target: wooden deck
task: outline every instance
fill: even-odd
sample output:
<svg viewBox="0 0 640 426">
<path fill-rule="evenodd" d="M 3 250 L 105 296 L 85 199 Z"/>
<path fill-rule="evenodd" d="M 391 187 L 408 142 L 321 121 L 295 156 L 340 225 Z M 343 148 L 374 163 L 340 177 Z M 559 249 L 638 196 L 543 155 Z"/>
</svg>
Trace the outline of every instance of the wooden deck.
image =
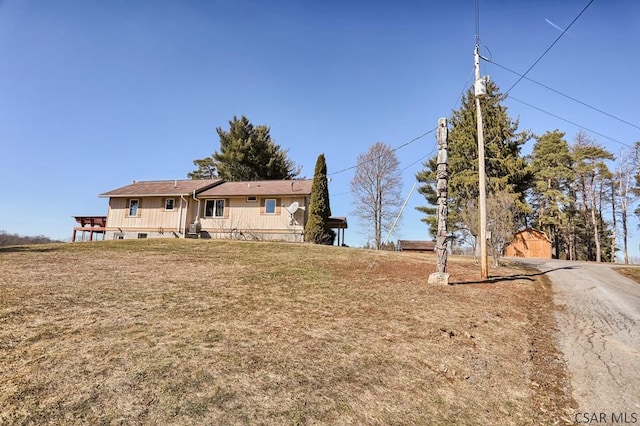
<svg viewBox="0 0 640 426">
<path fill-rule="evenodd" d="M 85 242 L 85 235 L 88 231 L 88 241 L 93 241 L 94 234 L 102 234 L 104 240 L 104 234 L 106 230 L 106 216 L 74 216 L 74 218 L 80 226 L 74 227 L 73 230 L 71 241 L 74 242 L 76 241 L 77 232 L 81 232 L 81 240 Z"/>
</svg>

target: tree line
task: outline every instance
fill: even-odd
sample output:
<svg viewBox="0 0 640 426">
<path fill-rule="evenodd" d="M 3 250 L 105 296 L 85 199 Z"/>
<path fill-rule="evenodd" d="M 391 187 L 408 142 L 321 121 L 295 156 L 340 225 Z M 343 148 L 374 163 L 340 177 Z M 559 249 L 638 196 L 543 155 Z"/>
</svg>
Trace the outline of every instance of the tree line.
<svg viewBox="0 0 640 426">
<path fill-rule="evenodd" d="M 37 244 L 41 244 L 58 243 L 62 241 L 52 239 L 43 235 L 33 236 L 25 236 L 14 233 L 9 233 L 3 230 L 0 230 L 0 247 L 5 246 L 26 245 Z"/>
<path fill-rule="evenodd" d="M 551 241 L 553 258 L 612 262 L 620 251 L 625 264 L 629 262 L 629 219 L 632 214 L 640 215 L 640 209 L 635 204 L 640 193 L 640 141 L 617 156 L 581 129 L 571 139 L 559 129 L 550 130 L 540 135 L 519 128 L 519 120 L 511 118 L 503 102 L 506 97 L 491 80 L 487 85 L 487 95 L 481 102 L 484 128 L 487 187 L 487 227 L 490 235 L 488 246 L 496 264 L 517 231 L 529 227 L 544 231 Z M 271 138 L 269 128 L 263 125 L 255 126 L 244 116 L 230 120 L 229 131 L 217 128 L 221 149 L 209 157 L 193 161 L 198 168 L 187 175 L 191 178 L 199 179 L 220 177 L 228 181 L 296 178 L 301 170 Z M 478 162 L 476 115 L 473 89 L 469 89 L 464 95 L 459 109 L 453 111 L 449 120 L 448 160 L 449 164 L 448 225 L 458 244 L 476 246 L 478 232 Z M 387 144 L 376 142 L 364 153 L 358 156 L 354 175 L 350 183 L 354 209 L 351 213 L 363 223 L 369 248 L 380 249 L 387 243 L 383 237 L 390 234 L 401 209 L 400 191 L 402 184 L 399 162 L 393 149 Z M 325 154 L 320 154 L 316 165 L 306 232 L 306 241 L 331 244 L 335 235 L 327 226 L 330 210 Z M 437 199 L 435 187 L 437 165 L 435 155 L 423 163 L 423 169 L 416 174 L 418 190 L 430 205 L 418 208 L 431 235 L 436 235 L 435 207 Z M 522 155 L 523 146 L 534 140 L 531 154 Z"/>
<path fill-rule="evenodd" d="M 518 130 L 519 122 L 509 117 L 507 109 L 502 103 L 505 97 L 494 82 L 488 82 L 488 94 L 481 102 L 484 127 L 487 185 L 487 228 L 490 234 L 488 244 L 496 263 L 519 228 L 531 227 L 544 231 L 552 242 L 553 257 L 562 259 L 614 262 L 617 251 L 622 250 L 624 263 L 628 263 L 629 213 L 640 191 L 638 177 L 640 142 L 636 143 L 616 159 L 615 155 L 581 129 L 569 142 L 566 133 L 556 129 L 538 135 Z M 464 95 L 460 108 L 452 113 L 450 120 L 449 145 L 449 226 L 458 239 L 475 244 L 478 233 L 478 166 L 476 114 L 473 90 L 469 90 Z M 419 190 L 431 206 L 419 207 L 432 234 L 435 235 L 434 206 L 436 202 L 435 185 L 436 158 L 426 160 L 416 177 L 420 183 Z M 530 155 L 522 155 L 522 147 L 530 140 L 535 141 Z"/>
</svg>

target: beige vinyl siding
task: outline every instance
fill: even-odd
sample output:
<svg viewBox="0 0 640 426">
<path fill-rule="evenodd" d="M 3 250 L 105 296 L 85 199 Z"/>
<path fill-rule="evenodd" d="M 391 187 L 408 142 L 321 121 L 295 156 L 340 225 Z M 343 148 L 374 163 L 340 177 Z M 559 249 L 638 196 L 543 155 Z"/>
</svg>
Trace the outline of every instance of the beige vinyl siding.
<svg viewBox="0 0 640 426">
<path fill-rule="evenodd" d="M 186 203 L 179 197 L 175 197 L 175 204 L 173 210 L 165 210 L 165 201 L 167 197 L 141 197 L 119 198 L 110 198 L 107 217 L 107 224 L 110 229 L 124 229 L 157 230 L 161 228 L 171 231 L 176 230 L 179 225 L 178 222 L 182 209 L 181 227 L 183 230 L 188 218 Z M 129 216 L 129 199 L 139 199 L 138 210 L 137 216 Z"/>
<path fill-rule="evenodd" d="M 297 201 L 301 206 L 305 206 L 305 199 L 301 197 L 258 197 L 258 202 L 247 202 L 247 196 L 242 197 L 226 198 L 224 218 L 205 218 L 202 210 L 200 213 L 202 230 L 212 233 L 229 232 L 234 229 L 245 231 L 254 231 L 261 234 L 272 232 L 280 234 L 285 233 L 298 232 L 303 229 L 305 214 L 304 210 L 298 210 L 295 215 L 295 224 L 291 224 L 291 217 L 285 207 Z M 266 198 L 277 200 L 275 214 L 264 214 L 264 202 Z M 201 201 L 201 208 L 204 209 L 205 201 Z"/>
</svg>

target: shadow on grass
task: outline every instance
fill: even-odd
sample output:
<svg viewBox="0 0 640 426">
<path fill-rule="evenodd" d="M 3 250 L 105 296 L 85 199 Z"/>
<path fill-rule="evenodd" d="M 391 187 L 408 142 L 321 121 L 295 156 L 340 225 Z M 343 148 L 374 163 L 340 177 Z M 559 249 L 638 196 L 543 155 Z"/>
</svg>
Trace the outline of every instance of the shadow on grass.
<svg viewBox="0 0 640 426">
<path fill-rule="evenodd" d="M 60 250 L 60 244 L 50 244 L 52 245 L 45 244 L 42 245 L 22 245 L 4 246 L 0 247 L 0 254 L 5 253 L 18 253 L 22 252 L 27 253 L 39 253 L 50 252 Z"/>
<path fill-rule="evenodd" d="M 529 274 L 520 274 L 504 276 L 499 276 L 489 277 L 485 279 L 472 281 L 455 282 L 449 283 L 452 285 L 485 284 L 490 284 L 508 281 L 525 280 L 530 281 L 534 281 L 534 277 L 541 276 L 557 270 L 566 270 L 575 269 L 575 266 L 566 266 L 552 269 L 543 272 L 541 271 L 533 272 Z"/>
</svg>

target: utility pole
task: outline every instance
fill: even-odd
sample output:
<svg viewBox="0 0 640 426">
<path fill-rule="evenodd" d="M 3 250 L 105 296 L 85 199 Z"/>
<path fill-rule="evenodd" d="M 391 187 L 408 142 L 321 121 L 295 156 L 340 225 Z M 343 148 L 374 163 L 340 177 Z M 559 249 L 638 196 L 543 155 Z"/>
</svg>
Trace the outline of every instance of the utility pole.
<svg viewBox="0 0 640 426">
<path fill-rule="evenodd" d="M 488 278 L 487 233 L 486 198 L 485 150 L 484 143 L 482 115 L 480 102 L 480 98 L 486 96 L 486 80 L 480 77 L 479 57 L 479 45 L 476 44 L 474 52 L 474 59 L 475 79 L 474 86 L 475 100 L 477 115 L 477 132 L 478 154 L 479 192 L 479 228 L 480 250 L 481 272 L 481 278 L 484 279 Z"/>
</svg>

